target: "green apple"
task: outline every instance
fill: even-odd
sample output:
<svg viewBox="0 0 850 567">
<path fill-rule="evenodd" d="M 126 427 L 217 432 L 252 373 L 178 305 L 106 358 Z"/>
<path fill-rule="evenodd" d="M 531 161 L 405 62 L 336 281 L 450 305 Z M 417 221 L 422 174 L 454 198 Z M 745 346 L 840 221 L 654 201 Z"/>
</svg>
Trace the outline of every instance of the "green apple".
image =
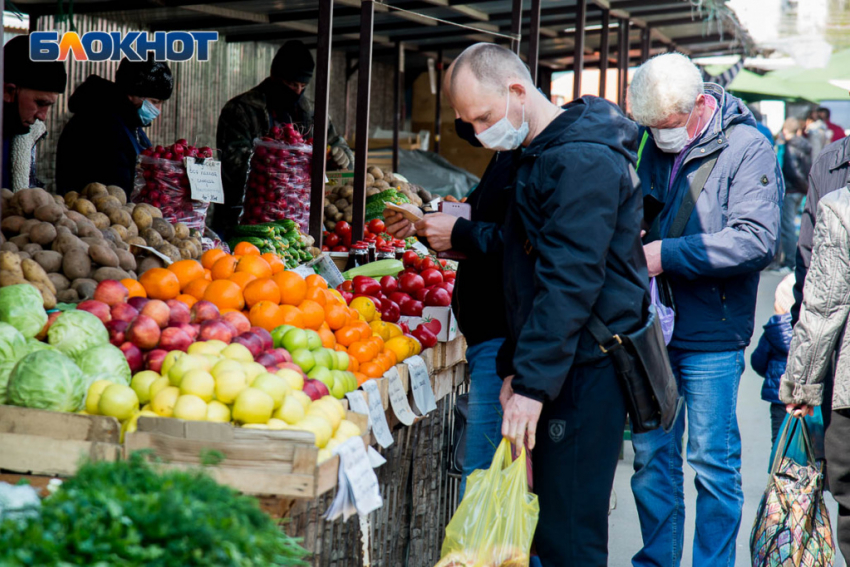
<svg viewBox="0 0 850 567">
<path fill-rule="evenodd" d="M 305 348 L 290 351 L 294 363 L 300 367 L 304 372 L 308 372 L 313 369 L 316 364 L 313 353 Z"/>
<path fill-rule="evenodd" d="M 305 330 L 307 338 L 307 348 L 312 351 L 319 349 L 323 346 L 321 337 L 316 331 L 312 330 Z"/>
<path fill-rule="evenodd" d="M 209 363 L 208 359 L 204 355 L 190 354 L 178 359 L 169 370 L 168 377 L 172 385 L 179 387 L 184 375 L 190 371 L 196 369 L 200 369 L 207 370 Z"/>
<path fill-rule="evenodd" d="M 282 325 L 273 329 L 271 333 L 274 348 L 281 348 L 283 345 L 283 338 L 286 333 L 290 330 L 297 328 L 290 325 Z"/>
<path fill-rule="evenodd" d="M 312 352 L 316 366 L 319 366 L 333 370 L 336 357 L 334 356 L 332 352 L 328 352 L 329 349 L 320 348 L 320 349 L 313 351 Z"/>
<path fill-rule="evenodd" d="M 234 343 L 229 345 L 221 351 L 221 355 L 228 359 L 244 362 L 251 362 L 255 360 L 248 348 L 241 344 Z"/>
<path fill-rule="evenodd" d="M 243 363 L 236 360 L 232 360 L 225 358 L 216 363 L 210 371 L 214 378 L 217 378 L 220 373 L 237 372 L 244 374 Z"/>
<path fill-rule="evenodd" d="M 309 378 L 318 380 L 326 385 L 330 390 L 334 384 L 334 380 L 331 371 L 324 367 L 317 366 L 311 370 L 308 374 Z"/>
<path fill-rule="evenodd" d="M 288 395 L 284 398 L 283 403 L 274 415 L 275 418 L 280 419 L 290 425 L 293 425 L 305 417 L 305 409 L 297 398 L 291 395 Z"/>
<path fill-rule="evenodd" d="M 246 381 L 246 384 L 249 384 L 259 375 L 267 372 L 266 368 L 260 364 L 256 362 L 243 362 L 242 365 L 242 370 L 244 373 Z"/>
<path fill-rule="evenodd" d="M 264 373 L 256 377 L 250 386 L 265 392 L 271 396 L 274 402 L 274 409 L 277 410 L 283 403 L 285 396 L 292 391 L 287 381 L 280 377 L 270 373 Z"/>
<path fill-rule="evenodd" d="M 345 379 L 347 384 L 346 391 L 349 392 L 357 390 L 358 386 L 357 380 L 353 372 L 344 372 Z"/>
<path fill-rule="evenodd" d="M 344 385 L 342 380 L 338 381 L 334 381 L 333 388 L 328 388 L 332 396 L 337 399 L 342 399 L 345 397 L 346 389 Z"/>
<path fill-rule="evenodd" d="M 133 376 L 130 386 L 136 393 L 140 404 L 144 405 L 150 401 L 150 387 L 153 382 L 161 377 L 159 374 L 153 371 L 142 371 Z"/>
<path fill-rule="evenodd" d="M 160 371 L 162 376 L 167 376 L 170 369 L 173 365 L 176 360 L 186 355 L 187 353 L 179 350 L 170 351 L 164 358 Z"/>
<path fill-rule="evenodd" d="M 229 345 L 222 341 L 213 339 L 205 342 L 210 348 L 215 349 L 215 354 L 219 354 Z"/>
<path fill-rule="evenodd" d="M 290 368 L 284 368 L 277 371 L 276 375 L 286 380 L 292 390 L 303 390 L 304 380 L 301 374 Z"/>
<path fill-rule="evenodd" d="M 334 369 L 344 371 L 348 370 L 349 365 L 350 361 L 349 356 L 347 352 L 339 351 L 332 351 L 336 359 L 336 364 L 334 365 Z"/>
<path fill-rule="evenodd" d="M 344 372 L 337 370 L 331 370 L 331 374 L 333 378 L 334 385 L 339 384 L 343 387 L 343 389 L 347 391 L 347 381 Z"/>
<path fill-rule="evenodd" d="M 188 347 L 187 351 L 189 355 L 198 355 L 205 354 L 218 355 L 220 351 L 214 344 L 210 344 L 211 341 L 200 341 L 192 344 Z"/>
<path fill-rule="evenodd" d="M 218 401 L 224 404 L 232 404 L 241 392 L 249 387 L 245 380 L 245 376 L 241 369 L 237 371 L 222 371 L 215 376 L 215 396 Z"/>
<path fill-rule="evenodd" d="M 307 336 L 304 330 L 295 328 L 288 331 L 283 337 L 282 342 L 283 347 L 291 353 L 296 350 L 305 349 L 307 348 Z"/>
</svg>

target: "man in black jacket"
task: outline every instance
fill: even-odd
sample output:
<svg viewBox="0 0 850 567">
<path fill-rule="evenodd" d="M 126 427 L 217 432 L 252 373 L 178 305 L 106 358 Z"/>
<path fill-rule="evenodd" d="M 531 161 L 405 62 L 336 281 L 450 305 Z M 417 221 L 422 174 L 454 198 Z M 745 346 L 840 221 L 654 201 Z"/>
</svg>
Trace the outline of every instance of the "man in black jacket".
<svg viewBox="0 0 850 567">
<path fill-rule="evenodd" d="M 784 122 L 783 129 L 784 149 L 779 149 L 782 156 L 781 166 L 786 188 L 786 192 L 783 203 L 781 225 L 781 246 L 783 257 L 781 267 L 793 269 L 795 264 L 797 239 L 795 221 L 803 200 L 808 190 L 808 177 L 812 164 L 812 148 L 808 141 L 802 136 L 802 126 L 796 118 L 790 117 Z"/>
<path fill-rule="evenodd" d="M 499 374 L 505 378 L 502 393 L 504 411 L 502 433 L 518 445 L 525 443 L 533 450 L 534 486 L 541 504 L 535 542 L 543 567 L 566 566 L 593 567 L 607 565 L 607 512 L 625 419 L 625 405 L 614 368 L 585 327 L 594 312 L 615 332 L 630 332 L 644 323 L 649 304 L 648 275 L 639 233 L 642 217 L 642 196 L 629 170 L 635 163 L 638 129 L 617 107 L 602 99 L 588 96 L 560 108 L 550 103 L 534 86 L 526 67 L 512 51 L 490 44 L 477 44 L 467 49 L 455 62 L 450 96 L 460 118 L 472 124 L 481 144 L 497 151 L 523 148 L 504 232 L 504 277 L 509 335 L 499 357 Z"/>
</svg>

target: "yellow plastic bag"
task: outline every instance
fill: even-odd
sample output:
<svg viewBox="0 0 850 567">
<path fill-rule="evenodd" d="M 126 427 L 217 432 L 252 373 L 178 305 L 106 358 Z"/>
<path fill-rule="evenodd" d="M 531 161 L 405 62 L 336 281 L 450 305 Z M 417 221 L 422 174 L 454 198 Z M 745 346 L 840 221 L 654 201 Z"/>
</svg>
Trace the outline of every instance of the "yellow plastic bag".
<svg viewBox="0 0 850 567">
<path fill-rule="evenodd" d="M 511 445 L 507 439 L 503 439 L 496 452 L 490 468 L 486 470 L 476 470 L 468 478 L 465 496 L 446 529 L 446 535 L 442 548 L 440 562 L 434 567 L 528 567 L 531 546 L 539 515 L 538 497 L 528 491 L 526 457 L 524 448 L 517 459 L 511 463 Z"/>
</svg>

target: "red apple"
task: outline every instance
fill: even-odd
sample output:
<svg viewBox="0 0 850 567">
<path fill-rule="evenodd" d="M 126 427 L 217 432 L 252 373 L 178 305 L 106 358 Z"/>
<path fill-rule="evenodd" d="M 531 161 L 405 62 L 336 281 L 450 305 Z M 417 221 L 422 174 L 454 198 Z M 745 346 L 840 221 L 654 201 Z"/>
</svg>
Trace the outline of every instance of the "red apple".
<svg viewBox="0 0 850 567">
<path fill-rule="evenodd" d="M 99 318 L 103 323 L 107 323 L 112 319 L 110 307 L 106 304 L 97 300 L 87 300 L 78 304 L 77 309 L 89 312 Z"/>
<path fill-rule="evenodd" d="M 168 325 L 170 316 L 170 307 L 163 301 L 154 299 L 145 304 L 143 308 L 140 310 L 140 314 L 145 315 L 153 319 L 161 329 L 165 328 Z"/>
<path fill-rule="evenodd" d="M 180 329 L 175 327 L 168 327 L 162 331 L 158 347 L 167 351 L 179 350 L 186 352 L 193 341 L 191 337 L 187 333 Z"/>
<path fill-rule="evenodd" d="M 233 338 L 232 343 L 236 343 L 241 344 L 247 348 L 255 358 L 263 352 L 263 342 L 261 338 L 255 334 L 249 331 L 250 332 L 245 332 Z"/>
<path fill-rule="evenodd" d="M 155 348 L 159 341 L 161 334 L 160 328 L 156 321 L 149 316 L 141 313 L 130 325 L 126 333 L 127 339 L 141 349 L 148 350 Z"/>
<path fill-rule="evenodd" d="M 142 351 L 134 344 L 130 342 L 124 342 L 119 348 L 124 354 L 132 373 L 140 372 L 144 367 L 144 361 Z"/>
<path fill-rule="evenodd" d="M 176 323 L 178 324 L 169 325 L 169 328 L 176 328 L 181 330 L 187 334 L 192 341 L 196 339 L 199 333 L 199 326 L 194 325 L 187 323 Z"/>
<path fill-rule="evenodd" d="M 199 324 L 209 320 L 214 320 L 220 318 L 220 313 L 216 305 L 208 301 L 201 300 L 194 304 L 191 309 L 191 322 Z"/>
<path fill-rule="evenodd" d="M 269 352 L 275 355 L 279 362 L 292 362 L 292 358 L 289 352 L 284 348 L 276 348 L 269 351 Z"/>
<path fill-rule="evenodd" d="M 286 368 L 297 372 L 306 378 L 306 373 L 302 370 L 300 366 L 292 362 L 284 362 L 282 363 L 278 363 L 277 366 L 280 369 Z"/>
<path fill-rule="evenodd" d="M 219 340 L 228 344 L 233 340 L 233 334 L 230 327 L 221 320 L 208 320 L 201 323 L 198 339 L 202 341 L 213 340 Z"/>
<path fill-rule="evenodd" d="M 236 311 L 226 313 L 222 317 L 223 320 L 228 322 L 236 328 L 238 334 L 244 333 L 250 330 L 251 326 L 248 318 L 243 313 Z"/>
<path fill-rule="evenodd" d="M 266 330 L 260 327 L 251 327 L 250 331 L 258 336 L 263 342 L 263 350 L 266 351 L 274 348 L 273 340 L 270 333 Z"/>
<path fill-rule="evenodd" d="M 222 318 L 221 317 L 218 321 L 218 322 L 225 326 L 230 330 L 232 338 L 240 334 L 236 327 L 233 324 Z"/>
<path fill-rule="evenodd" d="M 127 321 L 114 319 L 105 324 L 110 336 L 110 343 L 120 347 L 126 340 L 126 331 L 129 326 Z"/>
<path fill-rule="evenodd" d="M 128 303 L 120 303 L 112 306 L 111 312 L 112 320 L 131 322 L 139 313 L 139 311 Z"/>
<path fill-rule="evenodd" d="M 129 291 L 122 283 L 116 280 L 103 280 L 97 285 L 93 298 L 106 304 L 111 307 L 127 301 L 129 296 Z"/>
<path fill-rule="evenodd" d="M 147 302 L 151 301 L 144 297 L 135 296 L 126 301 L 127 303 L 136 309 L 141 310 Z"/>
<path fill-rule="evenodd" d="M 304 381 L 303 392 L 310 397 L 312 401 L 316 401 L 329 394 L 327 386 L 318 380 L 312 379 L 307 379 Z"/>
<path fill-rule="evenodd" d="M 48 315 L 48 319 L 46 323 L 42 329 L 39 333 L 35 338 L 38 340 L 44 340 L 47 336 L 48 331 L 50 327 L 53 323 L 62 313 L 62 311 L 54 311 Z"/>
<path fill-rule="evenodd" d="M 191 313 L 189 307 L 184 303 L 178 300 L 170 299 L 166 303 L 170 310 L 170 315 L 168 323 L 171 327 L 172 326 L 178 323 L 190 323 L 191 319 Z"/>
<path fill-rule="evenodd" d="M 269 352 L 263 352 L 255 357 L 255 362 L 256 362 L 268 368 L 274 367 L 281 362 L 275 356 L 275 355 Z"/>
<path fill-rule="evenodd" d="M 163 361 L 168 352 L 163 349 L 156 349 L 147 353 L 145 357 L 145 369 L 160 373 Z"/>
</svg>

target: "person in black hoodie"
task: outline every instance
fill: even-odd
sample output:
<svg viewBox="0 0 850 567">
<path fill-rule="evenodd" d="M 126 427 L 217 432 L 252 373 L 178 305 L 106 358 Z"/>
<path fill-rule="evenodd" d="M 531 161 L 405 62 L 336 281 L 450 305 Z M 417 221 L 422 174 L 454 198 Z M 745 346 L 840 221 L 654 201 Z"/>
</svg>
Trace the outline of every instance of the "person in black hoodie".
<svg viewBox="0 0 850 567">
<path fill-rule="evenodd" d="M 643 212 L 642 195 L 633 177 L 639 130 L 615 105 L 597 97 L 583 97 L 559 109 L 536 90 L 526 67 L 513 51 L 491 44 L 476 44 L 457 58 L 451 84 L 451 99 L 457 113 L 473 127 L 480 142 L 491 149 L 509 151 L 523 146 L 503 234 L 503 264 L 508 336 L 498 358 L 498 372 L 503 378 L 503 435 L 533 451 L 534 488 L 539 497 L 540 514 L 534 541 L 543 567 L 566 566 L 594 567 L 607 565 L 608 507 L 627 410 L 612 360 L 604 354 L 585 326 L 593 312 L 615 333 L 630 333 L 645 324 L 650 304 L 648 276 L 640 235 Z"/>
<path fill-rule="evenodd" d="M 507 334 L 501 260 L 502 251 L 501 230 L 507 211 L 514 168 L 519 152 L 498 152 L 493 157 L 479 183 L 468 196 L 467 201 L 471 208 L 471 220 L 438 213 L 428 214 L 414 226 L 400 214 L 389 209 L 384 211 L 388 232 L 395 237 L 404 238 L 415 234 L 425 241 L 429 247 L 439 252 L 451 249 L 465 254 L 467 258 L 458 262 L 458 272 L 452 300 L 452 308 L 468 346 L 466 356 L 470 369 L 470 385 L 466 440 L 460 496 L 464 495 L 467 477 L 475 470 L 489 468 L 501 435 L 501 420 L 499 398 L 502 382 L 496 371 L 496 357 Z M 458 119 L 454 122 L 458 136 L 474 146 L 481 147 L 470 124 Z M 449 84 L 453 66 L 449 66 L 444 85 Z M 414 205 L 406 205 L 412 212 L 419 212 Z"/>
<path fill-rule="evenodd" d="M 94 182 L 120 186 L 129 196 L 132 192 L 137 155 L 144 149 L 150 147 L 151 143 L 144 131 L 161 112 L 162 103 L 170 98 L 173 90 L 173 74 L 166 63 L 150 60 L 135 62 L 124 59 L 120 63 L 113 82 L 96 75 L 90 75 L 74 92 L 69 101 L 69 110 L 75 114 L 64 128 L 58 142 L 56 172 L 57 192 L 63 195 L 71 191 L 80 191 L 88 184 Z"/>
</svg>

